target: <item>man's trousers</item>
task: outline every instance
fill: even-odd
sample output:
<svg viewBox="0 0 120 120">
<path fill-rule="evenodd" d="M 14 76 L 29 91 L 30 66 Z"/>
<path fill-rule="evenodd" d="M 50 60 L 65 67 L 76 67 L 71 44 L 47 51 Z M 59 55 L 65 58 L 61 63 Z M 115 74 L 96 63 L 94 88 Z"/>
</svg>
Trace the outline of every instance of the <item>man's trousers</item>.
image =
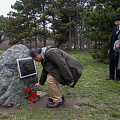
<svg viewBox="0 0 120 120">
<path fill-rule="evenodd" d="M 116 79 L 120 79 L 120 70 L 117 69 L 118 65 L 118 61 L 110 60 L 110 64 L 109 68 L 110 74 L 109 76 L 113 78 L 115 78 L 115 70 L 116 72 Z"/>
<path fill-rule="evenodd" d="M 59 103 L 57 102 L 62 102 L 62 100 L 61 95 L 62 97 L 60 90 L 58 86 L 59 81 L 57 81 L 54 77 L 49 74 L 47 76 L 47 83 L 51 96 L 53 100 L 53 102 Z"/>
</svg>

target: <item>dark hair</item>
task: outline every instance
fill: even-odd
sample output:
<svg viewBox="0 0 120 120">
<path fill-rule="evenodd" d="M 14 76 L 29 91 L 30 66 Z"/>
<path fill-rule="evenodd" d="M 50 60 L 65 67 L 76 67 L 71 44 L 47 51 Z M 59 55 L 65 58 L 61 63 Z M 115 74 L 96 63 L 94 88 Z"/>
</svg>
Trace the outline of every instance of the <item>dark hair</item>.
<svg viewBox="0 0 120 120">
<path fill-rule="evenodd" d="M 29 55 L 32 57 L 36 57 L 36 54 L 41 54 L 41 49 L 39 48 L 33 48 L 29 51 Z"/>
</svg>

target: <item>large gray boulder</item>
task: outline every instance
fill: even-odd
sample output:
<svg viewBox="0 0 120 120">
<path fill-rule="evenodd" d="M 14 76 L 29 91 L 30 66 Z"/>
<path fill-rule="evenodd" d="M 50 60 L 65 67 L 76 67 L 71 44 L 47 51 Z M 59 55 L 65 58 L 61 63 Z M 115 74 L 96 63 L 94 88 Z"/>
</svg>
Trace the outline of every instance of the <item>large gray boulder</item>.
<svg viewBox="0 0 120 120">
<path fill-rule="evenodd" d="M 29 49 L 25 46 L 21 44 L 19 45 L 15 45 L 5 51 L 0 57 L 0 106 L 10 107 L 11 106 L 18 104 L 21 100 L 25 98 L 26 92 L 26 88 L 28 88 L 32 91 L 36 92 L 35 88 L 34 87 L 35 83 L 39 82 L 38 81 L 38 77 L 39 76 L 35 75 L 28 77 L 20 79 L 18 76 L 17 64 L 16 59 L 30 57 L 29 54 Z"/>
</svg>

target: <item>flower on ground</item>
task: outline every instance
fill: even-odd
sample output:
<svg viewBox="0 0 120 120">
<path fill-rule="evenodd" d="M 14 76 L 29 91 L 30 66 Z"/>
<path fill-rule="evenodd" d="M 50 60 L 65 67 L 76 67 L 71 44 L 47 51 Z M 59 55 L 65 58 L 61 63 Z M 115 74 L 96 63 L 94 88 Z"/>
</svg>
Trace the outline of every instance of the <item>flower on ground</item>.
<svg viewBox="0 0 120 120">
<path fill-rule="evenodd" d="M 40 97 L 40 95 L 34 94 L 28 89 L 30 88 L 26 88 L 27 96 L 27 100 L 29 101 L 33 101 L 31 102 L 36 103 L 37 101 Z"/>
<path fill-rule="evenodd" d="M 30 92 L 29 88 L 26 88 L 26 92 Z"/>
<path fill-rule="evenodd" d="M 29 96 L 28 101 L 32 101 L 32 98 L 30 97 Z"/>
<path fill-rule="evenodd" d="M 37 96 L 37 94 L 34 94 L 33 97 L 36 98 Z"/>
<path fill-rule="evenodd" d="M 28 94 L 32 97 L 33 97 L 33 93 Z"/>
<path fill-rule="evenodd" d="M 36 103 L 36 99 L 33 99 L 33 103 Z"/>
<path fill-rule="evenodd" d="M 37 95 L 38 98 L 40 98 L 40 95 Z"/>
<path fill-rule="evenodd" d="M 36 98 L 35 94 L 33 97 Z"/>
</svg>

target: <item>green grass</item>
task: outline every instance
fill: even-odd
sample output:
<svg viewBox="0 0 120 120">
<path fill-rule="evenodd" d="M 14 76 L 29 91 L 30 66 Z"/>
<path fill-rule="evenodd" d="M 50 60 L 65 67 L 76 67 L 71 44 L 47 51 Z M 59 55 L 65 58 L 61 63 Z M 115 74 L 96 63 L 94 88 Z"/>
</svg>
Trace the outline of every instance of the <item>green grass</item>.
<svg viewBox="0 0 120 120">
<path fill-rule="evenodd" d="M 31 111 L 27 113 L 28 114 L 19 112 L 17 113 L 12 113 L 7 116 L 2 115 L 2 112 L 0 115 L 0 119 L 5 119 L 14 120 L 12 119 L 21 120 L 40 120 L 38 119 L 45 120 L 75 120 L 73 119 L 80 120 L 107 120 L 120 119 L 120 92 L 119 94 L 120 88 L 120 84 L 119 82 L 109 81 L 104 80 L 108 77 L 109 73 L 109 66 L 98 62 L 92 58 L 88 51 L 81 51 L 77 52 L 71 51 L 65 51 L 68 53 L 72 56 L 74 57 L 82 63 L 84 67 L 83 70 L 83 74 L 76 85 L 75 88 L 71 88 L 67 86 L 64 86 L 60 85 L 60 88 L 62 92 L 66 99 L 72 98 L 74 100 L 78 97 L 81 99 L 88 99 L 91 101 L 87 102 L 78 103 L 76 104 L 79 108 L 78 109 L 70 108 L 65 108 L 63 107 L 55 109 L 42 109 L 40 110 L 38 105 L 38 108 L 34 108 L 30 110 L 26 108 L 25 107 L 26 111 Z M 44 86 L 40 86 L 39 90 L 43 91 L 47 93 L 47 96 L 51 96 L 50 95 L 46 82 Z M 38 76 L 40 77 L 42 66 L 37 61 L 36 64 L 38 72 Z"/>
<path fill-rule="evenodd" d="M 4 52 L 5 51 L 0 51 L 0 57 Z"/>
</svg>

